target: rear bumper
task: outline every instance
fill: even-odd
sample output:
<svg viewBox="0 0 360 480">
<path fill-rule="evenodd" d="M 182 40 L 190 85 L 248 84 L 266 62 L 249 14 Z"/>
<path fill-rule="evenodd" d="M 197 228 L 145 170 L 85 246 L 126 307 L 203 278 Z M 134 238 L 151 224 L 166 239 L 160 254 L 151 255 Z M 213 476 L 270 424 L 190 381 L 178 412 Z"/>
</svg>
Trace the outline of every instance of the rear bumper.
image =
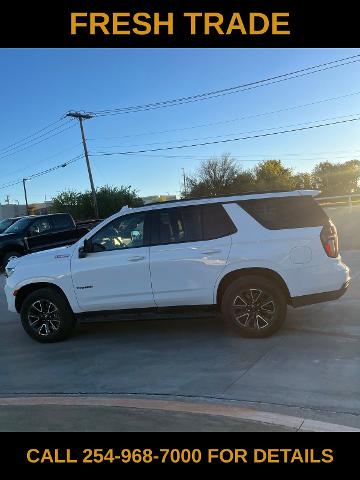
<svg viewBox="0 0 360 480">
<path fill-rule="evenodd" d="M 292 297 L 290 300 L 290 304 L 295 308 L 313 304 L 336 300 L 340 298 L 347 290 L 350 284 L 350 279 L 348 279 L 342 286 L 339 290 L 332 291 L 313 294 L 296 297 Z"/>
</svg>

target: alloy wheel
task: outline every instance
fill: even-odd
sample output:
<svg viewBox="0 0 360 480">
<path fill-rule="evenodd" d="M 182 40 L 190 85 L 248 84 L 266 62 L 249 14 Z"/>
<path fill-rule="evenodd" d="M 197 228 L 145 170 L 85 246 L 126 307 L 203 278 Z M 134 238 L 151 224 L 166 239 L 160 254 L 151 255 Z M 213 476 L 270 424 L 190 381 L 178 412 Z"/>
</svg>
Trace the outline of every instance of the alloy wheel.
<svg viewBox="0 0 360 480">
<path fill-rule="evenodd" d="M 242 327 L 259 330 L 267 327 L 271 325 L 277 313 L 277 306 L 273 297 L 268 293 L 261 289 L 253 288 L 249 288 L 238 293 L 236 296 L 233 303 L 233 313 L 236 324 L 237 323 Z"/>
<path fill-rule="evenodd" d="M 61 324 L 61 320 L 60 313 L 57 307 L 54 303 L 49 300 L 45 299 L 34 301 L 29 308 L 27 317 L 28 317 L 29 326 L 38 334 L 42 336 L 51 336 L 55 334 L 59 329 Z"/>
</svg>

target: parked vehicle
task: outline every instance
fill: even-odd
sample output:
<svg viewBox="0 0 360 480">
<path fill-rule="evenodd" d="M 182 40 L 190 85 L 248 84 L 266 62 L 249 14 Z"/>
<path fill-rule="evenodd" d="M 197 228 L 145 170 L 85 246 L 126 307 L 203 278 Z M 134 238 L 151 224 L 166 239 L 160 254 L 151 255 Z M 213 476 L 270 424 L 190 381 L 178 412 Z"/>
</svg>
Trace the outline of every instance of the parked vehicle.
<svg viewBox="0 0 360 480">
<path fill-rule="evenodd" d="M 10 261 L 6 269 L 7 279 L 5 289 L 9 310 L 20 313 L 23 327 L 31 337 L 41 342 L 53 342 L 65 339 L 74 327 L 77 317 L 84 314 L 138 309 L 172 310 L 189 306 L 196 311 L 202 307 L 210 307 L 221 312 L 225 322 L 242 336 L 265 337 L 277 331 L 284 322 L 288 305 L 295 307 L 339 298 L 346 290 L 350 281 L 349 268 L 343 264 L 339 254 L 336 228 L 326 214 L 313 198 L 320 192 L 300 190 L 291 192 L 259 193 L 158 203 L 133 209 L 125 207 L 118 213 L 101 223 L 72 246 L 45 251 Z"/>
<path fill-rule="evenodd" d="M 0 265 L 5 267 L 10 259 L 17 258 L 26 254 L 35 252 L 47 249 L 71 244 L 75 242 L 90 230 L 90 226 L 85 226 L 77 227 L 71 215 L 64 213 L 62 214 L 54 214 L 27 216 L 17 220 L 0 235 Z"/>
<path fill-rule="evenodd" d="M 7 218 L 0 221 L 0 234 L 4 233 L 9 227 L 23 217 L 13 217 L 11 218 Z"/>
</svg>

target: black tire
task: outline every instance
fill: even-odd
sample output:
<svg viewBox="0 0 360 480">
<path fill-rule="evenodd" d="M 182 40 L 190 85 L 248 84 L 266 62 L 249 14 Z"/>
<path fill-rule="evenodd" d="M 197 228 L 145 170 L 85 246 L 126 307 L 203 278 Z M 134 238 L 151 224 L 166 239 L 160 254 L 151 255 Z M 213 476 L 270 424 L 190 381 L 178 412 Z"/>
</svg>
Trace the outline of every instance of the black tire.
<svg viewBox="0 0 360 480">
<path fill-rule="evenodd" d="M 286 316 L 287 306 L 286 296 L 280 286 L 273 280 L 263 277 L 255 275 L 247 275 L 237 279 L 227 287 L 222 298 L 221 305 L 221 310 L 225 324 L 238 334 L 245 337 L 261 338 L 269 336 L 273 334 L 280 328 L 284 321 Z"/>
<path fill-rule="evenodd" d="M 52 343 L 64 340 L 70 335 L 76 323 L 75 317 L 66 299 L 62 294 L 51 288 L 42 288 L 31 293 L 25 298 L 20 312 L 22 324 L 29 336 L 41 343 Z M 36 320 L 38 314 L 39 320 Z"/>
<path fill-rule="evenodd" d="M 8 252 L 3 256 L 2 265 L 3 263 L 3 268 L 5 268 L 10 259 L 10 258 L 14 257 L 18 258 L 22 256 L 21 253 L 13 251 L 12 252 Z"/>
</svg>

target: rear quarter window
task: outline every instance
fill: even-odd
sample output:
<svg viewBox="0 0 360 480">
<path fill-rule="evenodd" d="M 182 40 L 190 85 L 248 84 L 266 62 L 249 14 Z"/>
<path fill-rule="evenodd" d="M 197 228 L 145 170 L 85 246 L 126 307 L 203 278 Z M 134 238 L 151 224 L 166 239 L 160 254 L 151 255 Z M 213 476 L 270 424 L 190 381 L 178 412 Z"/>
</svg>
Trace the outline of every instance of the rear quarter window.
<svg viewBox="0 0 360 480">
<path fill-rule="evenodd" d="M 277 197 L 261 199 L 245 200 L 237 202 L 241 207 L 265 228 L 273 230 L 311 227 L 322 226 L 328 222 L 328 216 L 312 197 L 305 196 L 303 197 Z"/>
<path fill-rule="evenodd" d="M 65 230 L 69 229 L 74 228 L 74 225 L 71 218 L 67 215 L 57 215 L 52 217 L 52 220 L 54 227 L 55 230 Z"/>
</svg>

